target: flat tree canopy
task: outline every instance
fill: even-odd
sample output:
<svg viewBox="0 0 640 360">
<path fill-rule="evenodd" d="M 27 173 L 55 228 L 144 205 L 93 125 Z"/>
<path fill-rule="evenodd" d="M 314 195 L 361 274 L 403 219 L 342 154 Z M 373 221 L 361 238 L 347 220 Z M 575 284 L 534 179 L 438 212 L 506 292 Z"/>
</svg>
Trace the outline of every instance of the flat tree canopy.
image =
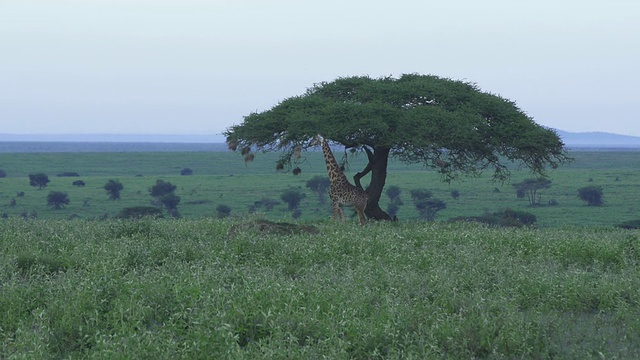
<svg viewBox="0 0 640 360">
<path fill-rule="evenodd" d="M 314 85 L 303 94 L 286 99 L 267 111 L 249 114 L 242 123 L 228 128 L 225 133 L 229 147 L 234 150 L 240 147 L 245 158 L 250 149 L 283 151 L 279 168 L 294 163 L 300 150 L 315 146 L 313 136 L 320 134 L 329 140 L 348 148 L 366 152 L 369 161 L 365 168 L 354 176 L 355 185 L 361 187 L 360 179 L 370 173 L 370 181 L 366 189 L 369 199 L 365 213 L 369 218 L 382 219 L 390 218 L 378 205 L 386 180 L 388 158 L 392 156 L 406 163 L 423 163 L 441 173 L 447 182 L 462 174 L 478 174 L 485 170 L 492 171 L 495 180 L 506 180 L 509 176 L 508 164 L 514 162 L 530 169 L 533 174 L 544 175 L 546 168 L 555 168 L 569 160 L 564 144 L 554 130 L 540 126 L 513 102 L 500 96 L 482 91 L 476 84 L 428 75 L 406 74 L 399 77 L 372 78 L 365 76 L 343 78 Z"/>
</svg>

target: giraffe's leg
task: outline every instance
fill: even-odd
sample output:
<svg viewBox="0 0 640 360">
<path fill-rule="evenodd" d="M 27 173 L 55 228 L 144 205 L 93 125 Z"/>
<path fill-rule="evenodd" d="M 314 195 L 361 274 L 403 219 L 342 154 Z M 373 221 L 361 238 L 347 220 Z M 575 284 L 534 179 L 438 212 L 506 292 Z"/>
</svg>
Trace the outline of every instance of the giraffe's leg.
<svg viewBox="0 0 640 360">
<path fill-rule="evenodd" d="M 360 222 L 361 226 L 364 226 L 366 221 L 366 219 L 364 215 L 364 209 L 362 208 L 356 207 L 356 209 Z"/>
<path fill-rule="evenodd" d="M 338 203 L 334 202 L 333 205 L 333 216 L 334 220 L 340 220 L 341 209 Z"/>
</svg>

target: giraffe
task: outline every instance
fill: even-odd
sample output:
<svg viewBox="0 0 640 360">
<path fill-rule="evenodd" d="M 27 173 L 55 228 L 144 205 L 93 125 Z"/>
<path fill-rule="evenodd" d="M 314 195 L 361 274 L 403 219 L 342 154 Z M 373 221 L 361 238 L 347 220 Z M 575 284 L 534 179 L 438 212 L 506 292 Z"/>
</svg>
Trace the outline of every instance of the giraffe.
<svg viewBox="0 0 640 360">
<path fill-rule="evenodd" d="M 353 185 L 348 181 L 343 171 L 338 165 L 336 160 L 326 140 L 319 133 L 315 139 L 321 144 L 325 160 L 330 183 L 330 191 L 329 193 L 333 209 L 333 217 L 337 220 L 340 216 L 340 220 L 344 221 L 344 213 L 341 205 L 354 206 L 359 218 L 360 224 L 365 225 L 365 218 L 364 211 L 368 201 L 368 197 L 364 190 Z"/>
</svg>

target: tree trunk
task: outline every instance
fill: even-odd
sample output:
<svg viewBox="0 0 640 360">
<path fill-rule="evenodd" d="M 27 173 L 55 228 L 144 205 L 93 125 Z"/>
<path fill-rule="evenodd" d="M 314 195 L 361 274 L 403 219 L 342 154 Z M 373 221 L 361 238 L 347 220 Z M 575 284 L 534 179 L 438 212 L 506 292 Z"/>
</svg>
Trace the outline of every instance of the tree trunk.
<svg viewBox="0 0 640 360">
<path fill-rule="evenodd" d="M 388 160 L 390 148 L 375 147 L 372 152 L 369 148 L 365 147 L 369 162 L 363 171 L 358 173 L 353 177 L 357 187 L 363 188 L 359 180 L 371 171 L 371 178 L 369 186 L 366 190 L 368 197 L 367 207 L 365 209 L 365 215 L 369 218 L 377 220 L 393 220 L 385 211 L 380 208 L 379 203 L 386 181 Z"/>
</svg>

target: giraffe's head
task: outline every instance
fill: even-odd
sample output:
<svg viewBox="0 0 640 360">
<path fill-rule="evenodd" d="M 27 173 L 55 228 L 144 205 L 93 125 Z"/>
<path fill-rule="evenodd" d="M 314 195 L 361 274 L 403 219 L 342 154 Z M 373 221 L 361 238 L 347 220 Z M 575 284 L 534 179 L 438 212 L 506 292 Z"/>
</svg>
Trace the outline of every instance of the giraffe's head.
<svg viewBox="0 0 640 360">
<path fill-rule="evenodd" d="M 315 146 L 322 145 L 323 141 L 324 141 L 324 137 L 322 135 L 318 134 L 317 134 L 311 142 L 310 144 L 311 146 Z"/>
</svg>

